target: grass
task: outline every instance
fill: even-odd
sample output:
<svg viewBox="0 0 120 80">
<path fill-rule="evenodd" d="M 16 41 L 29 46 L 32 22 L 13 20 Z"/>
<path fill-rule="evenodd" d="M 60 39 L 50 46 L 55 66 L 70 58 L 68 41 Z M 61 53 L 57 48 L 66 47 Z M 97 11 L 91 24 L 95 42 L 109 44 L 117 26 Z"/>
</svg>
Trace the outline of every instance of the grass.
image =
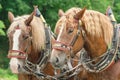
<svg viewBox="0 0 120 80">
<path fill-rule="evenodd" d="M 9 69 L 4 70 L 6 69 L 0 69 L 0 80 L 17 80 L 17 75 L 16 75 L 12 73 L 11 72 Z"/>
</svg>

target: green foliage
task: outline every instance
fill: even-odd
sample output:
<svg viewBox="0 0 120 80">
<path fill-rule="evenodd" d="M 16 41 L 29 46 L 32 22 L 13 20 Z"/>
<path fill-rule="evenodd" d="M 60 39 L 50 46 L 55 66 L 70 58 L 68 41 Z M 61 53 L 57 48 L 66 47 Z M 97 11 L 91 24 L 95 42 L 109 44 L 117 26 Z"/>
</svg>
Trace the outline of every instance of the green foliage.
<svg viewBox="0 0 120 80">
<path fill-rule="evenodd" d="M 9 65 L 8 61 L 9 63 L 9 59 L 7 58 L 8 48 L 8 38 L 4 36 L 0 36 L 0 68 L 4 68 L 4 69 L 8 68 Z"/>
<path fill-rule="evenodd" d="M 0 35 L 4 35 L 5 37 L 5 32 L 2 30 L 5 29 L 5 26 L 3 22 L 3 21 L 0 20 Z M 2 5 L 0 3 L 0 13 L 2 10 Z"/>
<path fill-rule="evenodd" d="M 114 3 L 114 7 L 113 8 L 115 16 L 116 19 L 119 24 L 120 22 L 120 1 L 119 0 L 115 0 Z"/>
<path fill-rule="evenodd" d="M 2 9 L 2 5 L 0 3 L 0 12 Z"/>
<path fill-rule="evenodd" d="M 0 35 L 4 35 L 5 37 L 5 32 L 2 30 L 5 29 L 5 26 L 3 22 L 3 21 L 0 20 Z"/>
<path fill-rule="evenodd" d="M 112 0 L 107 1 L 109 0 L 91 0 L 91 3 L 92 9 L 100 12 L 105 13 L 108 6 L 112 6 Z"/>
</svg>

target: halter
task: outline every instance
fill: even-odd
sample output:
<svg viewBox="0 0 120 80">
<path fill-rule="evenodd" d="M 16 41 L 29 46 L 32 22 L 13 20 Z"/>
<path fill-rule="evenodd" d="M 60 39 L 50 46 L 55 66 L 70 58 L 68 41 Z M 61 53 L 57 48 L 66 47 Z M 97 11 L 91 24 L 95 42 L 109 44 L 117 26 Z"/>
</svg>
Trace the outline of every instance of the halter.
<svg viewBox="0 0 120 80">
<path fill-rule="evenodd" d="M 32 44 L 32 37 L 30 32 L 30 36 L 24 39 L 23 41 L 28 40 L 28 44 L 26 45 L 25 50 L 21 51 L 22 50 L 9 50 L 10 53 L 8 54 L 8 58 L 13 58 L 13 57 L 21 59 L 25 59 L 25 65 L 23 67 L 24 71 L 28 74 L 32 74 L 36 76 L 38 78 L 42 78 L 40 77 L 47 78 L 51 78 L 53 77 L 42 73 L 42 71 L 45 67 L 47 63 L 50 56 L 51 48 L 51 29 L 45 24 L 44 30 L 45 28 L 46 41 L 45 46 L 46 44 L 46 49 L 42 51 L 41 55 L 42 54 L 44 54 L 40 57 L 39 58 L 37 62 L 39 63 L 35 64 L 28 60 L 28 54 L 31 54 L 29 53 L 28 52 L 29 46 L 33 45 Z"/>
<path fill-rule="evenodd" d="M 79 62 L 77 66 L 73 67 L 72 66 L 71 59 L 73 56 L 73 47 L 76 41 L 80 35 L 81 33 L 84 39 L 85 35 L 85 33 L 81 26 L 82 24 L 82 23 L 80 20 L 78 23 L 77 32 L 75 36 L 73 38 L 70 44 L 64 42 L 58 41 L 56 39 L 55 43 L 56 44 L 52 46 L 52 48 L 58 50 L 66 52 L 66 51 L 70 52 L 70 55 L 67 56 L 67 62 L 66 62 L 68 66 L 67 66 L 69 69 L 70 70 L 66 69 L 67 71 L 64 72 L 63 70 L 62 74 L 56 76 L 58 80 L 59 79 L 68 79 L 74 76 L 75 80 L 76 80 L 77 76 L 76 76 L 81 70 L 80 65 L 81 67 L 81 63 Z"/>
<path fill-rule="evenodd" d="M 72 55 L 73 47 L 73 46 L 80 35 L 82 32 L 82 36 L 85 37 L 85 32 L 84 31 L 80 26 L 82 25 L 81 21 L 78 22 L 77 33 L 76 34 L 73 38 L 70 44 L 64 42 L 58 41 L 56 39 L 55 44 L 55 46 L 54 44 L 52 48 L 58 50 L 63 51 L 67 52 L 65 51 L 69 51 Z"/>
<path fill-rule="evenodd" d="M 28 53 L 28 49 L 32 42 L 32 37 L 29 35 L 28 37 L 23 40 L 23 41 L 28 40 L 28 43 L 26 47 L 25 46 L 25 50 L 21 51 L 22 50 L 9 50 L 8 53 L 9 51 L 8 58 L 13 58 L 11 57 L 17 58 L 24 59 L 28 57 L 29 56 L 27 55 L 31 53 Z M 18 27 L 18 26 L 17 25 L 16 29 L 21 29 L 19 28 Z"/>
</svg>

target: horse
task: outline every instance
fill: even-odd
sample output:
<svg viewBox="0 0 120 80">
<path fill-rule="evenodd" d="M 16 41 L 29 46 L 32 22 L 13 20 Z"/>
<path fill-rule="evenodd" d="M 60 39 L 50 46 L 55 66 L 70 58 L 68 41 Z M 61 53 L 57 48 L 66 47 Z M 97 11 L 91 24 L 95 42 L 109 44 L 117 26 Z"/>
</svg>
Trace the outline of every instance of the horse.
<svg viewBox="0 0 120 80">
<path fill-rule="evenodd" d="M 50 34 L 51 32 L 49 28 L 45 25 L 40 17 L 35 16 L 35 12 L 31 12 L 33 13 L 30 15 L 26 15 L 15 17 L 14 18 L 14 14 L 12 12 L 8 12 L 8 18 L 11 23 L 10 27 L 8 29 L 7 33 L 9 41 L 9 45 L 8 58 L 10 58 L 10 63 L 9 61 L 11 72 L 17 74 L 18 76 L 18 80 L 50 80 L 54 74 L 54 70 L 50 62 L 49 61 L 50 53 L 51 49 L 51 45 L 54 39 L 52 35 Z"/>
<path fill-rule="evenodd" d="M 75 8 L 71 8 L 64 13 L 61 9 L 59 12 L 59 15 L 60 17 L 56 24 L 55 28 L 55 32 L 57 35 L 58 36 L 55 43 L 53 45 L 53 49 L 52 51 L 50 60 L 52 64 L 55 68 L 61 68 L 66 64 L 68 59 L 76 55 L 76 53 L 83 49 L 83 51 L 81 51 L 78 61 L 80 61 L 82 66 L 80 67 L 83 67 L 81 72 L 78 75 L 79 78 L 80 76 L 80 80 L 120 80 L 120 70 L 119 43 L 119 26 L 113 26 L 109 17 L 97 11 L 93 10 L 86 10 L 86 8 L 82 8 L 84 9 L 73 7 Z"/>
</svg>

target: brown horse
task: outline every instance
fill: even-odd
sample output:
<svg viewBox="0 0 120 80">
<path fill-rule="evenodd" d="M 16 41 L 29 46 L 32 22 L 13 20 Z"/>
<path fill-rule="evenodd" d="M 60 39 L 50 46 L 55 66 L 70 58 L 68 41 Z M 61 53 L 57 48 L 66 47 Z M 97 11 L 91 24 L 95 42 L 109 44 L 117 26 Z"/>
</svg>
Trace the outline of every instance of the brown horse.
<svg viewBox="0 0 120 80">
<path fill-rule="evenodd" d="M 49 77 L 54 75 L 54 70 L 49 61 L 50 53 L 51 42 L 53 38 L 51 34 L 50 36 L 50 30 L 46 27 L 41 18 L 34 16 L 34 13 L 33 13 L 30 15 L 25 15 L 17 17 L 13 17 L 15 16 L 10 12 L 8 14 L 9 21 L 10 19 L 11 24 L 8 30 L 9 45 L 10 46 L 9 49 L 8 57 L 11 58 L 10 61 L 10 68 L 13 73 L 18 74 L 18 80 L 41 80 L 45 79 L 46 80 L 51 79 L 51 77 Z M 49 74 L 50 76 L 48 76 Z"/>
<path fill-rule="evenodd" d="M 55 43 L 54 43 L 52 52 L 50 60 L 55 68 L 62 68 L 67 62 L 68 58 L 72 57 L 80 50 L 84 47 L 85 51 L 84 50 L 81 54 L 80 52 L 80 60 L 84 68 L 82 72 L 79 74 L 80 80 L 120 80 L 120 65 L 118 48 L 119 36 L 118 38 L 119 27 L 113 26 L 109 18 L 103 14 L 97 11 L 91 10 L 82 9 L 78 8 L 72 8 L 70 9 L 64 13 L 64 12 L 60 10 L 59 14 L 60 16 L 60 18 L 56 24 L 55 31 L 55 32 L 58 36 Z"/>
</svg>

